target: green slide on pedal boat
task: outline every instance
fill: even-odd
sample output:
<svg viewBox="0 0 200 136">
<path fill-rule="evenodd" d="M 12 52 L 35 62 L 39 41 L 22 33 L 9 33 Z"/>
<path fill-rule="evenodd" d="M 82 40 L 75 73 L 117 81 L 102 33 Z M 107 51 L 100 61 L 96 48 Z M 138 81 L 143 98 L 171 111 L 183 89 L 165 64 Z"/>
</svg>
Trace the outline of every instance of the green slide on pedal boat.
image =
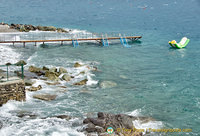
<svg viewBox="0 0 200 136">
<path fill-rule="evenodd" d="M 191 40 L 186 37 L 183 37 L 179 43 L 178 44 L 175 40 L 169 41 L 169 43 L 172 47 L 177 48 L 182 48 L 186 47 L 186 46 L 189 42 Z"/>
</svg>

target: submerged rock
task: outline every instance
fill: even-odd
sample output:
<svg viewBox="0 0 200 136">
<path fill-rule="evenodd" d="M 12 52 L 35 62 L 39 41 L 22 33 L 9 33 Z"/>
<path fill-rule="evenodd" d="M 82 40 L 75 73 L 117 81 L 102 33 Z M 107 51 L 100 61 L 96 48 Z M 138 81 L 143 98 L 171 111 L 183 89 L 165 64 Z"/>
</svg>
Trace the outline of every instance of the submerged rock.
<svg viewBox="0 0 200 136">
<path fill-rule="evenodd" d="M 44 82 L 48 85 L 57 85 L 61 83 L 59 82 L 52 82 L 54 83 L 48 82 Z"/>
<path fill-rule="evenodd" d="M 81 63 L 76 62 L 74 65 L 75 68 L 83 66 L 84 65 L 79 64 Z"/>
<path fill-rule="evenodd" d="M 23 118 L 36 119 L 37 117 L 37 115 L 32 113 L 33 112 L 25 111 L 19 111 L 17 114 L 17 115 L 19 118 Z"/>
<path fill-rule="evenodd" d="M 87 84 L 88 79 L 85 79 L 79 82 L 73 84 L 75 85 L 83 85 Z"/>
<path fill-rule="evenodd" d="M 67 121 L 71 119 L 71 118 L 73 118 L 68 115 L 58 115 L 54 116 L 51 117 L 53 117 L 63 119 L 67 120 Z"/>
<path fill-rule="evenodd" d="M 100 87 L 104 89 L 107 88 L 112 88 L 118 85 L 116 84 L 118 83 L 116 83 L 112 81 L 104 81 L 100 83 Z"/>
<path fill-rule="evenodd" d="M 67 88 L 67 86 L 59 86 L 57 87 L 63 88 Z"/>
<path fill-rule="evenodd" d="M 45 94 L 37 94 L 39 95 L 34 95 L 33 98 L 40 99 L 41 100 L 50 101 L 56 99 L 57 95 Z"/>
<path fill-rule="evenodd" d="M 41 88 L 42 90 L 42 86 L 40 85 L 37 86 L 39 87 L 31 87 L 28 89 L 27 90 L 27 91 L 31 91 L 31 92 L 40 90 Z"/>
</svg>

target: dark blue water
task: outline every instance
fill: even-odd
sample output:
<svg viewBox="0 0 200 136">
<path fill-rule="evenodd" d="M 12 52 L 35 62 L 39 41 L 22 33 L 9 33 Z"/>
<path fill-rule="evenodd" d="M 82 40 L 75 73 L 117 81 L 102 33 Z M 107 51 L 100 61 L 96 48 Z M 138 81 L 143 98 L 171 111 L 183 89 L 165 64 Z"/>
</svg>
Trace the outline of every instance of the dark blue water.
<svg viewBox="0 0 200 136">
<path fill-rule="evenodd" d="M 66 113 L 77 116 L 84 116 L 85 113 L 103 111 L 117 113 L 125 113 L 135 111 L 141 111 L 138 113 L 146 116 L 150 116 L 162 122 L 162 127 L 167 128 L 178 128 L 182 129 L 191 128 L 193 132 L 187 133 L 179 133 L 182 135 L 200 135 L 200 94 L 199 90 L 200 86 L 200 74 L 199 70 L 200 66 L 199 58 L 200 50 L 200 1 L 198 0 L 150 0 L 84 0 L 86 1 L 78 0 L 61 0 L 57 1 L 51 0 L 46 1 L 42 0 L 28 1 L 18 0 L 1 0 L 0 9 L 0 21 L 11 23 L 16 23 L 40 25 L 50 25 L 60 27 L 85 30 L 98 33 L 105 32 L 121 32 L 127 34 L 132 33 L 136 35 L 142 35 L 141 43 L 132 44 L 132 48 L 124 48 L 119 44 L 112 44 L 107 48 L 103 48 L 84 43 L 83 42 L 81 48 L 75 49 L 70 46 L 44 49 L 42 48 L 33 51 L 28 49 L 17 49 L 15 50 L 28 58 L 29 65 L 34 64 L 40 66 L 46 65 L 67 67 L 77 60 L 84 62 L 98 62 L 98 68 L 103 72 L 95 73 L 94 79 L 100 82 L 106 80 L 117 82 L 117 87 L 108 89 L 102 89 L 98 87 L 89 87 L 86 89 L 93 90 L 88 94 L 79 93 L 79 90 L 69 92 L 67 95 L 61 95 L 56 102 L 50 102 L 49 107 L 45 109 L 46 104 L 36 102 L 32 99 L 23 106 L 17 104 L 17 109 L 23 109 L 30 110 L 43 104 L 43 107 L 37 109 L 42 114 Z M 168 41 L 174 39 L 178 41 L 184 36 L 189 37 L 191 41 L 185 49 L 173 49 L 169 47 Z M 7 130 L 15 130 L 19 127 L 9 127 L 2 132 L 12 135 Z M 31 127 L 26 129 L 24 124 L 21 123 L 22 130 L 32 130 Z M 36 132 L 39 134 L 47 135 L 46 131 L 42 130 Z M 58 131 L 55 126 L 49 133 L 53 135 L 52 131 Z M 28 132 L 24 133 L 19 132 L 19 134 L 33 134 Z M 53 112 L 47 112 L 50 108 Z M 33 122 L 27 122 L 33 126 Z M 9 104 L 4 110 L 10 106 Z M 179 135 L 178 133 L 171 135 Z"/>
</svg>

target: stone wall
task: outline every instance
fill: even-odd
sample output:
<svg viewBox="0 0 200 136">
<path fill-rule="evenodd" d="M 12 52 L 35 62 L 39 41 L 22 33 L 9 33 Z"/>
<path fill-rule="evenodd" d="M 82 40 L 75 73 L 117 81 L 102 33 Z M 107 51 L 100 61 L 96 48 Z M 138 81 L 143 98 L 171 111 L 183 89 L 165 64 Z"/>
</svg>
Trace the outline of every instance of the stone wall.
<svg viewBox="0 0 200 136">
<path fill-rule="evenodd" d="M 10 100 L 25 101 L 26 97 L 25 90 L 25 85 L 23 80 L 17 80 L 15 81 L 11 81 L 0 83 L 0 105 L 1 107 L 3 103 L 4 104 L 8 101 Z"/>
</svg>

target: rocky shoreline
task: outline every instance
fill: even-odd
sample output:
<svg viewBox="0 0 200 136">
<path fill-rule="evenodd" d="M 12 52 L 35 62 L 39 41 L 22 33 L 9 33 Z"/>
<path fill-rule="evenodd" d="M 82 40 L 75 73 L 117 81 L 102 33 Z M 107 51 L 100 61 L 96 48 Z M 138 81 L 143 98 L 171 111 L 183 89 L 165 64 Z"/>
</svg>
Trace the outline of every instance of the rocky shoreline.
<svg viewBox="0 0 200 136">
<path fill-rule="evenodd" d="M 40 31 L 52 31 L 62 33 L 66 33 L 70 32 L 65 30 L 66 29 L 61 28 L 57 28 L 53 26 L 39 26 L 41 25 L 36 26 L 29 24 L 16 24 L 12 23 L 10 24 L 4 23 L 0 23 L 0 32 L 24 32 L 35 31 L 39 30 Z"/>
<path fill-rule="evenodd" d="M 86 117 L 88 118 L 78 117 L 80 123 L 77 125 L 82 128 L 76 131 L 82 132 L 87 136 L 143 136 L 146 132 L 136 129 L 133 123 L 133 121 L 138 120 L 146 123 L 150 121 L 151 121 L 155 120 L 149 117 L 137 117 L 124 114 L 115 114 L 99 112 L 98 114 L 97 112 L 97 117 Z M 49 68 L 45 66 L 41 67 L 29 66 L 27 71 L 24 72 L 24 75 L 25 79 L 24 79 L 26 86 L 26 91 L 33 92 L 34 92 L 38 91 L 42 89 L 42 85 L 34 86 L 32 85 L 36 82 L 32 79 L 37 79 L 42 80 L 48 85 L 53 85 L 59 87 L 63 89 L 67 88 L 66 86 L 62 86 L 60 82 L 62 81 L 66 82 L 70 82 L 73 78 L 75 78 L 81 74 L 85 74 L 86 72 L 87 71 L 82 71 L 78 74 L 76 75 L 72 75 L 66 68 L 60 67 L 53 67 Z M 29 111 L 18 111 L 16 115 L 18 117 L 24 119 L 34 119 L 38 118 L 41 119 L 56 118 L 63 119 L 67 121 L 74 118 L 68 115 L 58 115 L 46 117 L 41 117 L 38 115 Z M 56 99 L 57 95 L 53 94 L 49 94 L 43 93 L 45 94 L 35 94 L 34 93 L 33 98 L 44 101 L 51 101 Z M 98 71 L 97 67 L 83 64 L 82 64 L 78 62 L 74 63 L 73 68 L 76 69 L 82 67 L 86 67 L 88 70 L 93 71 Z M 109 81 L 104 81 L 99 84 L 101 88 L 108 88 L 117 86 L 117 84 L 113 82 Z M 88 79 L 86 77 L 85 79 L 78 81 L 69 83 L 73 86 L 85 86 L 87 83 Z M 25 64 L 27 63 L 22 60 L 16 63 L 14 64 L 16 65 L 27 65 Z M 108 128 L 110 128 L 110 126 L 113 130 L 112 134 L 108 134 Z M 20 78 L 22 73 L 18 72 L 20 71 L 15 71 L 15 72 Z M 0 129 L 4 128 L 3 127 L 3 122 L 0 121 Z"/>
</svg>

